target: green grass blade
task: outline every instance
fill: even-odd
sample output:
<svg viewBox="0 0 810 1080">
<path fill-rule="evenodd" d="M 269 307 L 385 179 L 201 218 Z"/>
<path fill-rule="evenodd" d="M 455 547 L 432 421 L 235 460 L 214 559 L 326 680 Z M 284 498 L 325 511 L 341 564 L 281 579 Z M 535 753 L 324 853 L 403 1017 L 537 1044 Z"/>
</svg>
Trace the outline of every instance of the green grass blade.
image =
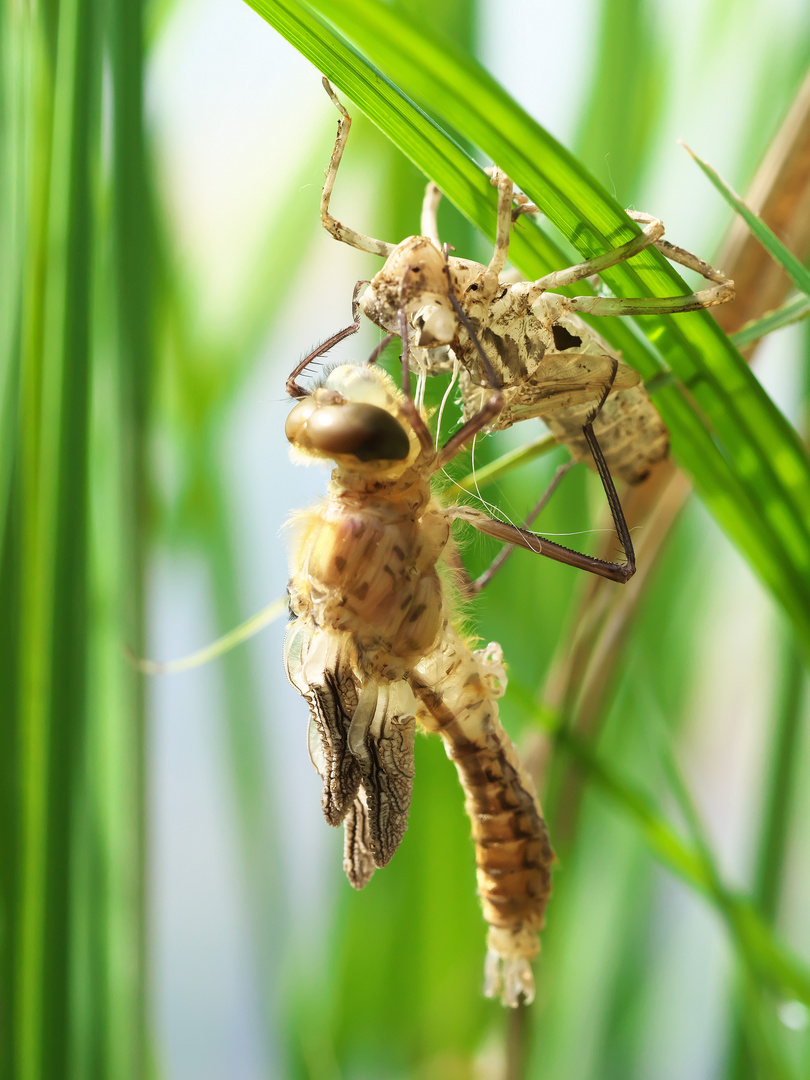
<svg viewBox="0 0 810 1080">
<path fill-rule="evenodd" d="M 747 899 L 732 892 L 720 881 L 712 864 L 697 847 L 690 847 L 662 817 L 649 797 L 618 776 L 611 766 L 597 758 L 583 742 L 566 732 L 559 732 L 558 737 L 560 745 L 574 756 L 594 783 L 635 820 L 652 851 L 664 865 L 689 885 L 708 898 L 727 924 L 753 974 L 776 989 L 790 992 L 805 1004 L 810 1004 L 810 971 L 777 942 L 767 924 Z"/>
<path fill-rule="evenodd" d="M 776 926 L 780 898 L 783 890 L 790 837 L 790 813 L 801 763 L 801 727 L 805 674 L 802 658 L 793 640 L 785 637 L 775 688 L 776 705 L 771 744 L 763 772 L 764 814 L 757 839 L 756 862 L 753 886 L 753 897 L 759 911 L 770 926 Z M 728 1052 L 728 1076 L 736 1078 L 751 1074 L 745 1066 L 749 1049 L 756 1050 L 759 1044 L 755 1041 L 757 1016 L 766 1012 L 768 1003 L 754 987 L 743 987 L 739 996 L 739 1013 L 736 1017 Z"/>
<path fill-rule="evenodd" d="M 6 4 L 3 9 L 4 72 L 10 76 L 9 53 L 18 57 L 17 95 L 8 94 L 3 126 L 11 120 L 12 101 L 17 109 L 18 137 L 13 148 L 5 141 L 6 177 L 15 179 L 8 189 L 19 241 L 9 249 L 9 258 L 17 258 L 6 284 L 13 294 L 4 296 L 4 323 L 17 321 L 17 332 L 5 336 L 4 385 L 18 384 L 20 398 L 9 402 L 7 434 L 17 439 L 8 445 L 3 494 L 0 571 L 7 586 L 9 602 L 0 611 L 2 650 L 0 654 L 0 681 L 10 703 L 2 725 L 9 772 L 3 800 L 4 869 L 2 874 L 4 931 L 3 948 L 2 1026 L 7 1037 L 2 1040 L 2 1062 L 9 1075 L 22 1075 L 27 1056 L 35 1053 L 29 1032 L 37 1039 L 41 1015 L 35 979 L 27 975 L 25 963 L 41 962 L 40 932 L 35 918 L 26 915 L 26 902 L 37 905 L 33 914 L 41 919 L 45 801 L 43 760 L 44 742 L 41 724 L 25 725 L 26 681 L 31 664 L 23 645 L 23 617 L 33 578 L 30 546 L 23 540 L 32 537 L 35 521 L 37 418 L 35 414 L 41 378 L 42 299 L 41 268 L 47 257 L 47 200 L 52 108 L 51 80 L 46 61 L 42 21 L 31 9 L 15 12 Z"/>
<path fill-rule="evenodd" d="M 363 0 L 334 0 L 328 4 L 328 17 L 412 96 L 459 129 L 512 176 L 583 255 L 590 257 L 632 237 L 625 214 L 572 156 L 519 107 L 479 64 L 389 9 Z M 766 522 L 773 512 L 773 496 L 778 492 L 781 505 L 793 521 L 793 535 L 782 534 L 785 545 L 801 536 L 801 543 L 794 545 L 794 558 L 807 560 L 810 516 L 810 465 L 794 434 L 709 314 L 701 311 L 694 316 L 646 317 L 641 323 L 664 360 L 681 379 L 710 418 L 728 456 L 735 461 L 756 455 L 760 499 Z M 630 262 L 605 272 L 604 278 L 618 296 L 665 295 L 689 292 L 676 272 L 657 252 L 648 250 Z M 682 433 L 667 393 L 659 402 L 676 439 Z M 610 333 L 609 319 L 598 324 Z M 312 5 L 326 13 L 327 4 Z M 740 472 L 750 473 L 748 461 Z M 516 252 L 515 264 L 524 269 Z M 646 378 L 652 371 L 641 369 Z M 810 569 L 810 560 L 801 569 Z"/>
<path fill-rule="evenodd" d="M 586 770 L 590 780 L 632 815 L 650 847 L 665 865 L 691 887 L 707 896 L 711 895 L 713 888 L 713 875 L 699 851 L 685 842 L 668 822 L 662 818 L 650 797 L 616 775 L 609 764 L 597 758 L 584 742 L 561 728 L 556 734 L 556 740 Z"/>
<path fill-rule="evenodd" d="M 526 445 L 509 452 L 457 481 L 457 486 L 466 492 L 475 493 L 478 487 L 495 482 L 520 467 L 556 449 L 559 445 L 553 436 L 545 436 Z"/>
<path fill-rule="evenodd" d="M 31 484 L 24 488 L 23 591 L 21 736 L 23 807 L 17 1007 L 18 1073 L 22 1080 L 66 1076 L 72 1048 L 70 1028 L 74 1015 L 71 934 L 73 924 L 72 859 L 78 844 L 76 795 L 84 775 L 86 673 L 89 379 L 90 268 L 88 243 L 91 215 L 90 166 L 94 79 L 98 72 L 91 7 L 87 0 L 70 0 L 60 7 L 54 76 L 45 273 L 42 293 L 31 299 L 42 315 L 42 360 L 33 348 L 26 357 L 23 437 L 26 441 L 25 473 Z"/>
<path fill-rule="evenodd" d="M 743 348 L 761 339 L 772 332 L 805 319 L 810 315 L 810 298 L 799 294 L 777 309 L 760 319 L 755 320 L 745 325 L 738 331 L 731 335 L 731 339 L 738 348 Z"/>
<path fill-rule="evenodd" d="M 577 154 L 601 182 L 613 189 L 620 201 L 632 202 L 645 167 L 651 158 L 650 150 L 654 141 L 662 107 L 668 55 L 660 46 L 650 8 L 643 0 L 605 0 L 596 7 L 599 18 L 592 81 L 575 143 Z"/>
<path fill-rule="evenodd" d="M 104 375 L 99 364 L 95 424 L 97 464 L 106 445 L 111 459 L 107 469 L 99 469 L 95 512 L 106 526 L 93 552 L 97 603 L 107 617 L 95 627 L 98 684 L 94 686 L 95 751 L 107 767 L 98 770 L 98 827 L 107 904 L 103 936 L 103 1002 L 105 1025 L 103 1066 L 108 1077 L 139 1080 L 148 1069 L 146 865 L 147 769 L 145 712 L 142 682 L 121 653 L 123 643 L 140 650 L 144 632 L 144 588 L 149 510 L 146 480 L 147 431 L 154 378 L 155 326 L 154 226 L 147 168 L 144 123 L 144 84 L 143 5 L 137 0 L 119 0 L 108 11 L 106 48 L 112 87 L 111 132 L 112 155 L 111 232 L 105 254 L 112 272 L 104 284 L 110 312 L 109 325 L 99 329 L 99 357 L 109 341 L 114 361 Z"/>
<path fill-rule="evenodd" d="M 797 288 L 810 297 L 810 273 L 764 222 L 744 202 L 707 162 L 702 159 L 684 143 L 681 143 L 708 179 L 729 205 L 744 219 L 750 230 L 791 278 Z"/>
<path fill-rule="evenodd" d="M 0 444 L 7 449 L 0 460 L 0 594 L 5 598 L 0 617 L 0 701 L 6 703 L 0 728 L 0 960 L 0 1029 L 5 1033 L 0 1042 L 0 1076 L 14 1076 L 17 1045 L 15 1033 L 15 988 L 18 966 L 18 935 L 11 930 L 18 925 L 20 813 L 19 785 L 19 640 L 20 584 L 19 515 L 12 511 L 12 494 L 18 496 L 18 404 L 21 351 L 22 290 L 25 277 L 24 231 L 29 193 L 25 181 L 26 163 L 25 146 L 27 86 L 23 74 L 30 51 L 25 48 L 19 17 L 15 20 L 10 5 L 0 5 L 0 191 L 0 247 L 7 254 L 0 265 Z"/>
<path fill-rule="evenodd" d="M 3 798 L 2 981 L 3 1073 L 27 1080 L 81 1076 L 135 1078 L 144 1047 L 142 845 L 142 757 L 127 737 L 143 728 L 122 663 L 123 620 L 109 600 L 121 593 L 137 597 L 141 575 L 115 555 L 130 522 L 119 510 L 132 508 L 131 489 L 119 474 L 97 494 L 90 484 L 120 459 L 126 420 L 115 397 L 116 363 L 127 347 L 112 340 L 115 273 L 110 273 L 110 229 L 97 228 L 108 205 L 99 195 L 108 174 L 98 167 L 104 22 L 94 0 L 64 0 L 59 5 L 4 8 L 0 17 L 4 76 L 8 48 L 15 55 L 15 91 L 8 98 L 11 137 L 1 142 L 3 178 L 9 177 L 13 227 L 9 236 L 4 199 L 0 228 L 14 262 L 9 279 L 1 273 L 2 308 L 0 396 L 5 452 L 0 474 L 0 572 L 5 600 L 0 621 L 0 690 L 2 694 L 4 766 L 16 770 Z M 115 107 L 126 114 L 128 146 L 136 144 L 136 128 L 114 58 L 111 63 Z M 128 262 L 125 290 L 137 309 L 142 280 L 118 231 L 118 252 Z M 129 155 L 125 213 L 134 213 L 138 175 Z M 132 70 L 140 80 L 140 62 L 130 24 L 126 35 Z M 139 397 L 131 384 L 122 398 L 124 415 Z M 99 406 L 108 425 L 97 443 Z M 137 347 L 137 364 L 145 367 L 146 350 Z M 133 319 L 144 332 L 143 308 Z M 119 993 L 134 981 L 135 994 Z M 134 846 L 120 841 L 135 834 Z"/>
<path fill-rule="evenodd" d="M 286 598 L 280 598 L 273 601 L 264 608 L 209 644 L 184 657 L 164 662 L 132 658 L 134 665 L 141 672 L 148 675 L 174 674 L 194 669 L 222 656 L 248 640 L 272 622 L 283 616 L 287 605 Z"/>
</svg>

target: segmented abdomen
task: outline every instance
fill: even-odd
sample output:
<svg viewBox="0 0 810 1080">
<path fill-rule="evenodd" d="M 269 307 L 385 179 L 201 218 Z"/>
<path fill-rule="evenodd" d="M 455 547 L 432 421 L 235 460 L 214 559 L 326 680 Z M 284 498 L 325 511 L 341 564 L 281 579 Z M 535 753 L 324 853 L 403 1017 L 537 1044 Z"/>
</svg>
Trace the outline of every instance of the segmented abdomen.
<svg viewBox="0 0 810 1080">
<path fill-rule="evenodd" d="M 539 950 L 538 932 L 542 927 L 551 885 L 550 869 L 554 858 L 539 803 L 533 785 L 499 719 L 496 698 L 502 695 L 506 680 L 500 649 L 496 644 L 472 654 L 448 624 L 436 653 L 417 664 L 409 680 L 420 705 L 416 719 L 429 731 L 438 733 L 444 740 L 448 755 L 455 764 L 463 787 L 476 850 L 478 888 L 489 929 L 485 992 L 490 997 L 500 992 L 505 1004 L 517 1006 L 521 994 L 530 1002 L 535 990 L 529 961 Z"/>
<path fill-rule="evenodd" d="M 537 417 L 545 422 L 557 441 L 567 445 L 574 459 L 594 468 L 592 454 L 583 434 L 583 427 L 596 406 L 603 381 L 595 377 L 593 387 L 588 387 L 586 377 L 576 369 L 575 361 L 581 361 L 580 368 L 594 360 L 590 356 L 570 357 L 560 354 L 553 358 L 558 369 L 553 379 L 544 364 L 539 365 L 535 374 L 506 384 L 504 388 L 505 406 L 491 425 L 492 430 L 502 430 L 518 422 Z M 667 457 L 669 452 L 669 434 L 645 388 L 627 365 L 621 362 L 614 386 L 594 423 L 594 430 L 612 476 L 631 484 L 638 483 L 648 475 L 652 466 Z M 462 371 L 460 380 L 466 420 L 480 410 L 487 392 Z M 560 374 L 566 370 L 563 361 L 572 363 L 571 385 L 575 384 L 575 376 L 581 379 L 581 387 L 574 391 Z"/>
<path fill-rule="evenodd" d="M 594 430 L 612 476 L 631 484 L 639 483 L 648 475 L 652 466 L 666 458 L 669 453 L 669 434 L 655 407 L 649 398 L 643 384 L 611 393 L 594 423 Z M 556 439 L 566 444 L 575 459 L 584 461 L 592 468 L 593 459 L 582 430 L 592 406 L 579 406 L 561 410 L 544 419 Z"/>
</svg>

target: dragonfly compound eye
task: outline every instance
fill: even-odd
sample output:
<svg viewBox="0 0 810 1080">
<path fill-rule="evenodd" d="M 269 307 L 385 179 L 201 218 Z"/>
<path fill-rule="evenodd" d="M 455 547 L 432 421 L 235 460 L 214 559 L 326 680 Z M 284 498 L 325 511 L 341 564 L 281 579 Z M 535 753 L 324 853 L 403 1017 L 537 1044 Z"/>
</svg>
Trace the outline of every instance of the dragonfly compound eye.
<svg viewBox="0 0 810 1080">
<path fill-rule="evenodd" d="M 410 441 L 404 428 L 387 410 L 370 404 L 354 402 L 340 404 L 320 405 L 310 399 L 296 406 L 289 415 L 285 427 L 288 440 L 303 449 L 315 451 L 326 456 L 351 455 L 364 462 L 407 459 L 410 449 Z"/>
</svg>

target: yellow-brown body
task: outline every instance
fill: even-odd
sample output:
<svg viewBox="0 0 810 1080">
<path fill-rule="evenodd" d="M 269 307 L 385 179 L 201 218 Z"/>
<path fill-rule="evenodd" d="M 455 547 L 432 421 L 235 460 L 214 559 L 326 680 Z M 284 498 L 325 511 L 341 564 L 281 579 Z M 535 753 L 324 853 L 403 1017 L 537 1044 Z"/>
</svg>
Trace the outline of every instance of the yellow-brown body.
<svg viewBox="0 0 810 1080">
<path fill-rule="evenodd" d="M 539 951 L 538 931 L 542 928 L 546 903 L 551 889 L 551 867 L 554 857 L 534 787 L 499 719 L 497 701 L 506 683 L 499 646 L 489 645 L 486 650 L 469 651 L 451 626 L 446 626 L 437 650 L 420 662 L 410 682 L 421 703 L 416 718 L 426 730 L 440 734 L 460 776 L 475 843 L 478 888 L 488 929 L 487 993 L 495 993 L 502 973 L 504 999 L 515 1004 L 521 992 L 531 998 L 532 980 L 528 959 Z"/>
<path fill-rule="evenodd" d="M 352 633 L 362 663 L 379 674 L 379 658 L 391 669 L 391 677 L 400 678 L 435 642 L 441 620 L 442 602 L 437 562 L 449 538 L 450 524 L 439 508 L 432 506 L 426 484 L 372 483 L 338 473 L 331 483 L 328 497 L 317 509 L 304 513 L 292 568 L 291 596 L 300 598 L 317 624 Z"/>
<path fill-rule="evenodd" d="M 539 949 L 537 935 L 550 889 L 551 850 L 536 794 L 498 717 L 497 701 L 507 681 L 497 645 L 472 653 L 454 629 L 437 568 L 448 543 L 454 514 L 432 498 L 429 480 L 435 460 L 410 436 L 406 458 L 365 464 L 339 454 L 326 500 L 299 515 L 290 586 L 291 623 L 284 648 L 288 677 L 310 704 L 310 754 L 324 781 L 323 807 L 328 822 L 345 825 L 345 868 L 352 884 L 359 888 L 391 858 L 405 831 L 413 783 L 413 743 L 415 724 L 442 737 L 464 787 L 475 842 L 479 892 L 490 929 L 486 990 L 497 994 L 503 976 L 502 1000 L 511 1005 L 534 994 L 529 960 Z M 334 382 L 349 399 L 378 400 L 381 386 L 387 410 L 402 424 L 399 395 L 382 372 L 353 378 L 338 368 Z M 293 425 L 293 444 L 306 449 L 305 436 Z M 333 389 L 322 400 L 334 406 Z"/>
</svg>

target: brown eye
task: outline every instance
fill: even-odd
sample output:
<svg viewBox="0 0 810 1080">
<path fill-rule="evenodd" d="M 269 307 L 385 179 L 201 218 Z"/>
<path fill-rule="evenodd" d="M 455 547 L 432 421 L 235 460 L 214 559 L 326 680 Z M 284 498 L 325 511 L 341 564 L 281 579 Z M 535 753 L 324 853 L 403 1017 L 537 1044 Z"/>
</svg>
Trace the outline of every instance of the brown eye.
<svg viewBox="0 0 810 1080">
<path fill-rule="evenodd" d="M 385 409 L 364 403 L 350 403 L 307 408 L 310 402 L 305 402 L 293 409 L 288 418 L 285 430 L 290 441 L 330 456 L 348 454 L 364 462 L 379 460 L 405 460 L 410 452 L 409 439 L 402 425 Z M 299 417 L 295 416 L 299 409 L 306 409 L 306 415 Z"/>
<path fill-rule="evenodd" d="M 301 432 L 305 429 L 307 422 L 317 408 L 317 403 L 311 396 L 296 404 L 288 415 L 285 424 L 285 434 L 289 442 L 294 443 L 298 442 L 301 436 Z"/>
</svg>

